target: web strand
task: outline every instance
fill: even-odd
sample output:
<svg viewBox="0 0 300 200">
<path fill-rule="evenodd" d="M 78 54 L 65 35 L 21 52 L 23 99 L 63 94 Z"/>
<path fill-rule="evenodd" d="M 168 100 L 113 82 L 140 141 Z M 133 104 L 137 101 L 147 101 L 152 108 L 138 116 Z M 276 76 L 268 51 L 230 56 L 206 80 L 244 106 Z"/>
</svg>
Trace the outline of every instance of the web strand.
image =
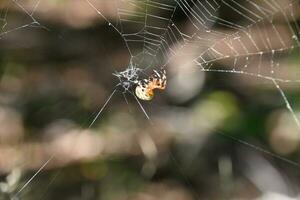
<svg viewBox="0 0 300 200">
<path fill-rule="evenodd" d="M 296 162 L 293 161 L 277 154 L 271 152 L 265 149 L 258 146 L 257 146 L 245 141 L 246 140 L 242 140 L 231 135 L 229 135 L 219 131 L 217 131 L 217 135 L 218 134 L 225 137 L 229 139 L 237 142 L 241 144 L 257 151 L 269 156 L 285 162 L 294 166 L 298 168 L 300 168 L 300 163 Z"/>
<path fill-rule="evenodd" d="M 118 89 L 114 89 L 113 91 L 107 99 L 104 104 L 98 112 L 97 114 L 92 121 L 88 127 L 89 128 L 91 128 L 99 117 L 107 105 L 110 101 L 113 96 L 117 90 Z"/>
<path fill-rule="evenodd" d="M 18 195 L 34 180 L 42 171 L 48 164 L 50 162 L 51 162 L 54 157 L 54 155 L 53 155 L 37 170 L 39 171 L 36 171 L 34 175 L 27 181 L 26 182 L 15 194 L 14 196 L 13 194 L 12 200 L 13 200 L 17 199 Z"/>
</svg>

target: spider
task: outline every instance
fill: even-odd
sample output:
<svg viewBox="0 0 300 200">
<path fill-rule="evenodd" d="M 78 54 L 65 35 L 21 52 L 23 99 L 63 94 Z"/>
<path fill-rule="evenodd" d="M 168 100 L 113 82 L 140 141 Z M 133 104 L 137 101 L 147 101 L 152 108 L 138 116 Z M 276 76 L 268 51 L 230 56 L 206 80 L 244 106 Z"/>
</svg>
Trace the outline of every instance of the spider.
<svg viewBox="0 0 300 200">
<path fill-rule="evenodd" d="M 152 90 L 157 89 L 164 90 L 166 86 L 166 70 L 162 69 L 158 71 L 153 69 L 153 73 L 147 78 L 142 80 L 139 80 L 139 75 L 138 75 L 142 70 L 130 64 L 130 65 L 125 71 L 112 73 L 114 76 L 118 77 L 120 83 L 116 86 L 120 86 L 124 89 L 123 93 L 125 93 L 129 91 L 132 87 L 136 85 L 135 90 L 135 95 L 140 99 L 146 101 L 152 100 L 154 96 L 154 91 Z"/>
</svg>

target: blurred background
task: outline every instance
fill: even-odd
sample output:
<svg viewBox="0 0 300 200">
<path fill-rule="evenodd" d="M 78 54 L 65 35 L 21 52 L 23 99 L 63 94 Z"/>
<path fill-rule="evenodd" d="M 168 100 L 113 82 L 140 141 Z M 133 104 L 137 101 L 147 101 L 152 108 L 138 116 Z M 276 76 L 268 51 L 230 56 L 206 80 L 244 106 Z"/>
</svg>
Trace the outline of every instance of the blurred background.
<svg viewBox="0 0 300 200">
<path fill-rule="evenodd" d="M 127 103 L 121 91 L 116 92 L 92 128 L 87 128 L 99 110 L 104 104 L 118 82 L 112 72 L 125 70 L 128 65 L 130 57 L 122 39 L 85 0 L 43 0 L 39 1 L 27 0 L 6 0 L 0 2 L 0 22 L 1 28 L 0 41 L 0 199 L 56 199 L 155 200 L 232 199 L 300 199 L 300 153 L 299 149 L 300 131 L 278 90 L 270 80 L 230 73 L 203 72 L 199 66 L 185 65 L 192 57 L 182 56 L 172 60 L 167 67 L 168 75 L 168 87 L 166 91 L 156 92 L 154 100 L 141 103 L 152 120 L 148 120 L 135 99 L 127 94 Z M 280 74 L 290 80 L 298 78 L 300 57 L 297 49 L 290 47 L 287 55 L 280 59 Z M 293 81 L 280 84 L 295 112 L 299 116 L 300 101 L 299 83 Z M 94 1 L 102 14 L 112 21 L 117 21 L 115 1 Z M 183 30 L 191 30 L 191 24 L 185 17 L 175 19 Z M 274 18 L 272 24 L 279 23 L 285 31 L 289 26 L 280 18 Z M 298 4 L 294 4 L 296 25 L 299 19 L 300 10 Z M 220 60 L 216 63 L 220 69 L 225 69 L 229 62 Z M 284 40 L 292 44 L 290 35 L 281 33 Z M 219 16 L 226 16 L 226 10 L 220 10 Z M 33 175 L 46 163 L 45 167 L 35 176 Z M 225 34 L 231 30 L 219 28 Z M 232 22 L 240 20 L 232 15 Z M 266 32 L 273 31 L 264 26 Z M 252 66 L 257 67 L 257 59 Z M 208 34 L 202 37 L 212 37 Z"/>
</svg>

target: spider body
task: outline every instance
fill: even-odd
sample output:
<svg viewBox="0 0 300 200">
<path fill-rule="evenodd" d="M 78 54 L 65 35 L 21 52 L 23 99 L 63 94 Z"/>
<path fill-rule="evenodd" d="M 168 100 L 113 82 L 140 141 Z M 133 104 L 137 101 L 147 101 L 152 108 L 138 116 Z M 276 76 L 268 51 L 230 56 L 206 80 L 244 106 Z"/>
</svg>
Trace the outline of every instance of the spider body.
<svg viewBox="0 0 300 200">
<path fill-rule="evenodd" d="M 166 78 L 166 71 L 163 69 L 159 71 L 153 70 L 153 74 L 147 79 L 144 79 L 138 82 L 137 86 L 135 89 L 135 93 L 138 98 L 142 100 L 148 101 L 153 99 L 154 95 L 154 90 L 157 89 L 164 90 L 166 86 L 167 79 Z"/>
</svg>

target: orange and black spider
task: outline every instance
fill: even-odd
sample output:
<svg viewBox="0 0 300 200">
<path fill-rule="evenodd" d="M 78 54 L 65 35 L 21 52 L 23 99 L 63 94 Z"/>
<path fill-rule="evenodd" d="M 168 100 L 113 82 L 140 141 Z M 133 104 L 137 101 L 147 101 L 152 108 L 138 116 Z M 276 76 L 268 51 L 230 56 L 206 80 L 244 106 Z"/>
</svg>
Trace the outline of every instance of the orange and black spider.
<svg viewBox="0 0 300 200">
<path fill-rule="evenodd" d="M 149 76 L 149 78 L 148 79 L 144 79 L 138 82 L 137 86 L 135 89 L 135 93 L 138 98 L 142 100 L 148 101 L 154 98 L 154 91 L 152 90 L 157 89 L 164 90 L 166 87 L 167 79 L 166 74 L 166 70 L 162 69 L 159 71 L 153 70 L 153 74 Z"/>
</svg>

